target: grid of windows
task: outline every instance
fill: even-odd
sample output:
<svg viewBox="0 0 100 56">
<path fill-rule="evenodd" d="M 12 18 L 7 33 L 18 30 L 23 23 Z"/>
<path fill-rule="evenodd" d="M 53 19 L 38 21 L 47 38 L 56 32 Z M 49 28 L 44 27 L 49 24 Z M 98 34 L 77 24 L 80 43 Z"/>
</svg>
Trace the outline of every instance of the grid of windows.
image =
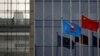
<svg viewBox="0 0 100 56">
<path fill-rule="evenodd" d="M 0 56 L 29 56 L 29 38 L 30 32 L 29 34 L 30 28 L 30 0 L 0 0 L 0 8 L 1 6 L 0 11 Z"/>
<path fill-rule="evenodd" d="M 0 9 L 0 17 L 3 18 L 12 18 L 14 14 L 14 12 L 15 12 L 17 11 L 15 10 L 20 11 L 24 13 L 24 18 L 29 18 L 29 0 L 20 0 L 22 1 L 18 0 L 4 0 L 0 1 L 0 7 L 3 7 L 1 8 Z"/>
</svg>

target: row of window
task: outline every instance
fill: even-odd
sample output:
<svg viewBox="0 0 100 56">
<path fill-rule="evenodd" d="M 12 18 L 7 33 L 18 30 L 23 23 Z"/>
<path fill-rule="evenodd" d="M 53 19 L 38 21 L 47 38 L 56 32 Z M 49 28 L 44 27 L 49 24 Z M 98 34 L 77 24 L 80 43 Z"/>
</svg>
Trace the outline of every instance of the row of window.
<svg viewBox="0 0 100 56">
<path fill-rule="evenodd" d="M 0 52 L 0 56 L 29 56 L 29 53 L 23 52 Z"/>
<path fill-rule="evenodd" d="M 30 0 L 1 0 L 0 2 L 15 2 L 13 3 L 20 2 L 30 2 Z"/>
<path fill-rule="evenodd" d="M 17 36 L 6 36 L 0 37 L 0 42 L 1 40 L 4 41 L 12 41 L 19 40 L 23 40 L 24 41 L 29 40 L 29 36 L 19 36 L 15 35 Z"/>
</svg>

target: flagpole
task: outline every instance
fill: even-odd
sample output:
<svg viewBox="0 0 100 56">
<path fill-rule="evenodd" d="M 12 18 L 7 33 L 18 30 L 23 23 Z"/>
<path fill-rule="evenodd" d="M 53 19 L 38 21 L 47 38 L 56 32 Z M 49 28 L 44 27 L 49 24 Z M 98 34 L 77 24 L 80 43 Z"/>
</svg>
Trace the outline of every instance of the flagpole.
<svg viewBox="0 0 100 56">
<path fill-rule="evenodd" d="M 90 37 L 90 31 L 88 29 L 88 34 L 89 38 L 87 39 L 89 39 L 88 43 L 89 41 L 88 49 L 88 53 L 89 55 L 87 56 L 91 56 L 91 54 L 90 49 L 91 51 L 90 46 L 91 46 L 90 43 L 91 38 Z M 90 0 L 88 0 L 88 17 L 90 17 Z"/>
<path fill-rule="evenodd" d="M 93 52 L 92 56 L 94 56 L 94 47 L 92 45 L 92 54 Z"/>
<path fill-rule="evenodd" d="M 99 56 L 99 46 L 100 48 L 99 43 L 99 30 L 98 28 L 98 33 L 97 44 L 97 56 Z M 99 0 L 97 0 L 97 21 L 99 21 Z"/>
<path fill-rule="evenodd" d="M 58 45 L 57 43 L 56 52 L 56 56 L 58 56 Z"/>
<path fill-rule="evenodd" d="M 54 46 L 53 48 L 54 44 L 54 0 L 52 0 L 52 56 L 54 56 Z"/>
<path fill-rule="evenodd" d="M 94 56 L 94 50 L 93 41 L 92 39 L 92 52 L 92 56 Z M 93 39 L 93 35 L 94 33 L 92 31 L 92 38 Z M 96 44 L 97 44 L 97 43 L 96 42 Z"/>
<path fill-rule="evenodd" d="M 43 3 L 42 7 L 43 5 L 43 25 L 42 23 L 43 27 L 43 30 L 42 28 L 43 32 L 43 37 L 42 35 L 43 38 L 43 43 L 42 41 L 43 44 L 43 48 L 42 46 L 43 51 L 42 54 L 43 52 L 43 56 L 45 56 L 45 0 L 43 0 L 42 4 Z"/>
<path fill-rule="evenodd" d="M 75 56 L 76 56 L 76 42 L 75 44 Z"/>
<path fill-rule="evenodd" d="M 70 0 L 70 19 L 69 19 L 71 23 L 72 21 L 72 0 Z M 72 42 L 71 41 L 72 37 L 71 39 L 72 36 L 70 34 L 70 47 L 73 47 L 72 46 Z M 72 49 L 70 48 L 70 56 L 72 56 Z"/>
<path fill-rule="evenodd" d="M 81 15 L 81 0 L 79 0 L 79 19 L 82 17 L 80 17 Z M 82 46 L 79 44 L 79 56 L 82 56 Z M 82 43 L 81 42 L 81 38 L 79 38 L 79 43 Z M 79 23 L 81 23 L 80 20 L 79 21 Z"/>
<path fill-rule="evenodd" d="M 57 33 L 57 43 L 56 52 L 56 56 L 58 56 L 58 31 Z"/>
<path fill-rule="evenodd" d="M 63 29 L 62 31 L 63 27 L 62 19 L 63 15 L 63 0 L 61 0 L 61 56 L 63 56 L 63 43 L 62 45 L 63 40 L 62 35 L 63 37 Z"/>
</svg>

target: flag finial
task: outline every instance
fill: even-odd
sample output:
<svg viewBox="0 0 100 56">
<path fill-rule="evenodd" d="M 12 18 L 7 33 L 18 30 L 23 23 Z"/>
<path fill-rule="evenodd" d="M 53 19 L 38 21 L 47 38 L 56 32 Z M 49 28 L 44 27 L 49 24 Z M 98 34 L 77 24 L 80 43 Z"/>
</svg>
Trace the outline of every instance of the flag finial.
<svg viewBox="0 0 100 56">
<path fill-rule="evenodd" d="M 59 17 L 59 19 L 62 19 L 64 17 Z"/>
<path fill-rule="evenodd" d="M 58 37 L 58 32 L 56 32 L 57 34 Z"/>
<path fill-rule="evenodd" d="M 92 36 L 94 33 L 95 32 L 92 32 Z"/>
</svg>

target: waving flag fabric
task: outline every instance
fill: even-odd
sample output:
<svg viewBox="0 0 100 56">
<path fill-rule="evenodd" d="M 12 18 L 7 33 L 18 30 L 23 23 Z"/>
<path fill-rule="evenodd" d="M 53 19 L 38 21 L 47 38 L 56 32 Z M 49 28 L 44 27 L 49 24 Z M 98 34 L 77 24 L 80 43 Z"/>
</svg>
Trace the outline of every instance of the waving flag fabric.
<svg viewBox="0 0 100 56">
<path fill-rule="evenodd" d="M 88 45 L 88 36 L 81 34 L 81 39 L 80 37 L 81 44 Z M 79 37 L 75 37 L 75 42 L 79 42 Z"/>
<path fill-rule="evenodd" d="M 99 27 L 99 22 L 92 20 L 82 15 L 82 28 L 88 29 L 92 31 L 97 31 Z"/>
<path fill-rule="evenodd" d="M 63 42 L 62 41 L 63 47 L 68 48 L 72 48 L 73 49 L 75 44 L 71 39 L 72 43 L 71 41 L 72 45 L 70 43 L 70 39 L 66 37 L 62 37 L 64 39 L 62 40 Z M 60 35 L 59 36 L 57 32 L 57 46 L 61 46 L 61 36 Z"/>
<path fill-rule="evenodd" d="M 97 37 L 95 36 L 94 35 L 92 31 L 92 46 L 97 47 L 98 45 Z M 99 40 L 99 48 L 100 46 L 100 38 Z"/>
<path fill-rule="evenodd" d="M 79 37 L 81 34 L 81 29 L 79 25 L 72 23 L 68 22 L 65 20 L 63 20 L 63 33 L 66 34 L 70 34 L 70 35 Z"/>
<path fill-rule="evenodd" d="M 88 37 L 88 36 L 81 34 L 81 39 L 80 37 L 81 44 L 88 45 L 88 40 L 89 42 Z M 98 46 L 97 37 L 93 35 L 93 32 L 92 34 L 92 45 L 93 47 L 97 47 Z M 77 36 L 75 39 L 75 42 L 79 42 L 79 38 Z M 100 38 L 99 40 L 99 48 L 100 46 Z"/>
</svg>

